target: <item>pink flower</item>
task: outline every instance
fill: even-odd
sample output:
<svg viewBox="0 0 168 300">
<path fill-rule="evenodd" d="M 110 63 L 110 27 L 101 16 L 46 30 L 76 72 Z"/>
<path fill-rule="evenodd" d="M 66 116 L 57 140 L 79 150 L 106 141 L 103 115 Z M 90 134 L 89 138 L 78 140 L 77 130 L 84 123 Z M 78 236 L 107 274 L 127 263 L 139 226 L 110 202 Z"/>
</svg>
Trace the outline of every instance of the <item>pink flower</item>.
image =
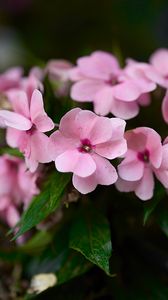
<svg viewBox="0 0 168 300">
<path fill-rule="evenodd" d="M 44 76 L 42 69 L 41 69 L 37 67 L 33 67 L 30 71 L 28 76 L 20 78 L 20 80 L 18 84 L 18 86 L 14 87 L 14 88 L 7 91 L 6 94 L 7 95 L 10 102 L 15 101 L 15 99 L 17 96 L 18 92 L 23 91 L 26 93 L 29 101 L 31 100 L 32 94 L 35 89 L 38 89 L 43 92 L 43 86 L 42 82 L 41 82 Z"/>
<path fill-rule="evenodd" d="M 26 166 L 23 160 L 19 158 L 13 157 L 8 155 L 4 155 L 0 157 L 0 218 L 2 219 L 11 227 L 15 226 L 19 220 L 20 216 L 19 212 L 22 205 L 25 209 L 32 199 L 33 196 L 39 193 L 39 189 L 37 188 L 36 181 L 39 173 L 31 173 L 26 170 Z"/>
<path fill-rule="evenodd" d="M 73 184 L 77 190 L 84 194 L 88 193 L 94 190 L 98 184 L 105 185 L 113 184 L 117 179 L 117 173 L 115 169 L 107 159 L 113 159 L 123 155 L 126 151 L 127 147 L 126 142 L 123 136 L 126 122 L 120 119 L 114 118 L 100 117 L 88 110 L 82 110 L 79 108 L 75 108 L 64 115 L 60 122 L 59 130 L 55 132 L 51 135 L 51 144 L 50 149 L 52 149 L 53 157 L 57 170 L 61 172 L 73 172 Z"/>
<path fill-rule="evenodd" d="M 119 176 L 120 176 L 116 184 L 117 190 L 124 192 L 129 192 L 134 191 L 137 196 L 142 200 L 147 200 L 153 197 L 154 183 L 154 173 L 161 182 L 162 182 L 164 186 L 168 185 L 168 174 L 167 176 L 168 169 L 167 156 L 168 158 L 167 146 L 162 146 L 161 142 L 161 138 L 157 132 L 150 128 L 144 127 L 140 127 L 133 130 L 126 132 L 125 136 L 127 141 L 128 149 L 125 157 L 118 167 Z M 166 172 L 166 174 L 163 173 Z"/>
<path fill-rule="evenodd" d="M 0 119 L 1 127 L 7 127 L 7 135 L 6 137 L 8 145 L 12 147 L 18 147 L 21 152 L 25 154 L 26 163 L 31 172 L 34 172 L 37 168 L 39 162 L 44 163 L 51 161 L 49 149 L 48 147 L 49 139 L 44 133 L 54 128 L 54 124 L 52 120 L 48 117 L 44 110 L 42 94 L 37 90 L 35 90 L 32 95 L 30 102 L 25 92 L 21 91 L 16 94 L 17 97 L 13 98 L 12 103 L 14 112 L 9 111 L 5 110 L 0 110 Z"/>
<path fill-rule="evenodd" d="M 48 62 L 45 71 L 47 75 L 48 73 L 49 78 L 53 85 L 55 92 L 56 96 L 64 96 L 68 95 L 68 93 L 70 86 L 70 75 L 69 71 L 72 69 L 73 65 L 69 62 L 65 60 L 61 60 L 61 59 L 59 60 L 51 60 Z"/>
<path fill-rule="evenodd" d="M 159 83 L 162 87 L 167 88 L 168 88 L 168 49 L 166 49 L 162 48 L 164 49 L 159 49 L 154 52 L 151 56 L 150 58 L 150 62 L 154 69 L 157 70 L 158 74 L 160 75 L 161 79 Z"/>
<path fill-rule="evenodd" d="M 159 85 L 164 88 L 168 89 L 168 49 L 166 49 L 162 48 L 164 49 L 159 49 L 154 52 L 150 58 L 150 62 L 151 64 L 157 71 L 160 75 L 161 77 L 161 81 L 160 79 Z M 168 122 L 168 92 L 167 92 L 163 100 L 162 105 L 162 114 L 164 119 L 167 124 Z"/>
<path fill-rule="evenodd" d="M 0 93 L 5 93 L 11 89 L 19 87 L 20 81 L 22 74 L 22 69 L 18 67 L 14 67 L 16 68 L 12 68 L 1 74 L 0 75 Z"/>
<path fill-rule="evenodd" d="M 88 101 L 94 103 L 94 110 L 96 113 L 104 116 L 111 112 L 115 116 L 125 119 L 129 119 L 134 117 L 138 114 L 140 102 L 137 101 L 141 96 L 155 89 L 156 85 L 153 81 L 146 77 L 142 76 L 132 76 L 130 71 L 128 69 L 121 69 L 117 60 L 113 55 L 100 51 L 98 51 L 93 53 L 89 56 L 78 59 L 77 66 L 70 71 L 71 80 L 77 82 L 73 84 L 71 91 L 71 97 L 75 100 L 82 102 Z"/>
</svg>

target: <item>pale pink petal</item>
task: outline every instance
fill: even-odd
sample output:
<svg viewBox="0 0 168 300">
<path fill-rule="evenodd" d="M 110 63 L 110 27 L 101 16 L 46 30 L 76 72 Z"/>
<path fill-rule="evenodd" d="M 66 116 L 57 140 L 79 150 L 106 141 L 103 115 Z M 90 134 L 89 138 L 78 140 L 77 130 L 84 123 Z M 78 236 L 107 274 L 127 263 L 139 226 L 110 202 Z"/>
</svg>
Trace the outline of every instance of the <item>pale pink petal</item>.
<svg viewBox="0 0 168 300">
<path fill-rule="evenodd" d="M 87 138 L 88 136 L 88 138 L 91 142 L 94 145 L 105 142 L 111 138 L 112 136 L 112 126 L 111 121 L 109 118 L 105 117 L 97 117 L 90 131 L 88 130 Z"/>
<path fill-rule="evenodd" d="M 41 163 L 47 163 L 51 161 L 52 161 L 51 155 L 49 147 L 49 137 L 43 133 L 36 131 L 30 136 L 31 144 L 31 154 L 34 159 Z"/>
<path fill-rule="evenodd" d="M 119 164 L 118 168 L 119 176 L 123 179 L 127 181 L 136 181 L 141 179 L 143 175 L 144 169 L 144 163 L 140 161 L 135 157 L 134 158 L 134 154 L 129 151 L 129 154 L 127 154 L 128 156 Z"/>
<path fill-rule="evenodd" d="M 34 173 L 37 169 L 38 167 L 39 162 L 32 156 L 28 157 L 25 157 L 25 161 L 26 165 L 30 172 Z"/>
<path fill-rule="evenodd" d="M 88 102 L 92 102 L 95 95 L 106 85 L 101 81 L 99 80 L 85 79 L 73 84 L 73 85 L 71 89 L 71 98 L 78 101 L 83 102 L 87 101 Z"/>
<path fill-rule="evenodd" d="M 146 94 L 143 94 L 137 99 L 138 103 L 142 106 L 146 106 L 150 105 L 151 101 L 151 98 L 149 93 L 144 93 Z"/>
<path fill-rule="evenodd" d="M 137 152 L 143 152 L 145 150 L 147 142 L 147 136 L 143 130 L 143 127 L 139 127 L 141 128 L 132 129 L 134 130 L 129 130 L 125 133 L 125 137 L 127 141 L 128 148 Z"/>
<path fill-rule="evenodd" d="M 95 190 L 95 189 L 97 185 L 97 183 L 95 173 L 90 176 L 88 177 L 80 177 L 74 174 L 73 175 L 72 181 L 74 186 L 80 193 L 85 194 L 89 193 Z"/>
<path fill-rule="evenodd" d="M 78 136 L 78 134 L 75 121 L 76 117 L 81 110 L 80 108 L 74 108 L 64 115 L 61 120 L 60 123 L 59 129 L 62 134 L 67 137 L 72 138 Z"/>
<path fill-rule="evenodd" d="M 14 227 L 19 220 L 20 218 L 19 212 L 18 211 L 14 206 L 10 205 L 6 212 L 6 218 L 7 222 L 10 227 Z"/>
<path fill-rule="evenodd" d="M 51 130 L 54 128 L 54 124 L 52 120 L 48 117 L 44 110 L 43 100 L 41 92 L 38 90 L 34 90 L 31 100 L 30 107 L 31 121 L 32 119 L 33 124 L 35 124 L 38 130 L 42 132 L 46 132 Z"/>
<path fill-rule="evenodd" d="M 162 149 L 162 161 L 159 169 L 168 169 L 168 142 L 167 144 L 163 144 Z"/>
<path fill-rule="evenodd" d="M 118 175 L 115 168 L 113 166 L 108 160 L 97 155 L 94 155 L 94 159 L 96 164 L 96 169 L 95 173 L 97 184 L 106 185 L 110 185 L 116 182 L 118 177 Z"/>
<path fill-rule="evenodd" d="M 19 147 L 20 136 L 22 135 L 22 131 L 12 128 L 8 127 L 10 128 L 7 128 L 6 135 L 6 141 L 9 146 L 13 148 L 15 148 Z"/>
<path fill-rule="evenodd" d="M 71 81 L 76 81 L 80 80 L 85 79 L 85 76 L 81 74 L 80 68 L 78 67 L 73 67 L 73 68 L 69 70 L 69 77 Z"/>
<path fill-rule="evenodd" d="M 128 181 L 124 180 L 119 177 L 116 183 L 115 184 L 116 188 L 121 192 L 131 192 L 135 191 L 135 189 L 138 183 L 138 181 Z"/>
<path fill-rule="evenodd" d="M 21 131 L 20 136 L 18 140 L 18 147 L 21 152 L 27 157 L 29 157 L 31 150 L 31 144 L 30 135 L 26 132 L 22 132 Z"/>
<path fill-rule="evenodd" d="M 30 119 L 29 102 L 27 96 L 25 92 L 20 90 L 12 90 L 8 92 L 8 97 L 9 97 L 14 111 L 20 114 L 29 119 Z"/>
<path fill-rule="evenodd" d="M 148 79 L 161 86 L 165 87 L 167 86 L 166 81 L 162 75 L 154 68 L 150 66 L 148 66 L 150 67 L 145 70 L 145 74 Z M 151 91 L 154 89 L 149 90 Z M 155 86 L 154 90 L 156 88 Z"/>
<path fill-rule="evenodd" d="M 68 150 L 71 150 L 76 148 L 76 144 L 74 139 L 65 137 L 58 129 L 57 131 L 53 133 L 50 137 L 50 141 L 49 148 L 52 153 L 53 160 L 55 160 L 57 156 L 64 152 Z M 78 143 L 79 143 L 79 141 L 75 141 Z"/>
<path fill-rule="evenodd" d="M 109 159 L 114 159 L 118 157 L 120 157 L 126 153 L 127 149 L 127 143 L 125 139 L 124 138 L 122 139 L 114 140 L 103 143 L 96 145 L 95 150 L 96 153 L 100 155 Z"/>
<path fill-rule="evenodd" d="M 9 196 L 7 195 L 3 195 L 1 196 L 0 197 L 0 211 L 2 211 L 7 208 L 9 207 L 11 200 Z"/>
<path fill-rule="evenodd" d="M 113 101 L 113 88 L 108 86 L 103 88 L 98 92 L 97 92 L 94 98 L 94 109 L 95 113 L 100 115 L 104 116 L 110 113 Z"/>
<path fill-rule="evenodd" d="M 158 168 L 160 169 L 155 169 L 154 171 L 155 175 L 157 178 L 163 185 L 167 190 L 168 188 L 168 169 L 162 169 Z"/>
<path fill-rule="evenodd" d="M 78 136 L 81 140 L 86 138 L 89 139 L 89 136 L 91 131 L 94 126 L 95 122 L 100 118 L 95 114 L 92 112 L 88 110 L 80 110 L 76 115 L 75 119 L 74 128 L 73 130 L 76 132 L 76 136 Z"/>
<path fill-rule="evenodd" d="M 141 94 L 142 93 L 140 88 L 132 81 L 127 80 L 126 82 L 120 83 L 113 87 L 113 93 L 114 97 L 120 100 L 126 101 L 128 102 L 136 100 Z"/>
<path fill-rule="evenodd" d="M 93 52 L 90 56 L 83 57 L 79 59 L 78 60 L 78 65 L 81 71 L 81 73 L 88 77 L 97 79 L 108 80 L 110 76 L 110 75 L 115 74 L 119 72 L 119 64 L 116 58 L 112 54 L 101 51 L 95 51 L 97 52 Z"/>
<path fill-rule="evenodd" d="M 20 67 L 14 67 L 9 69 L 2 75 L 5 75 L 8 79 L 12 80 L 16 80 L 17 78 L 17 80 L 21 78 L 23 71 L 24 70 Z"/>
<path fill-rule="evenodd" d="M 147 167 L 147 168 L 144 169 L 144 173 L 142 178 L 139 182 L 135 190 L 135 194 L 142 200 L 148 200 L 152 198 L 153 197 L 154 187 L 154 177 L 151 169 Z"/>
<path fill-rule="evenodd" d="M 49 74 L 49 75 L 52 79 L 53 80 L 58 80 L 65 81 L 69 80 L 69 70 L 72 70 L 73 66 L 70 62 L 65 60 L 59 59 L 57 60 L 50 60 L 47 64 L 45 71 L 45 72 Z"/>
<path fill-rule="evenodd" d="M 159 49 L 154 52 L 150 58 L 150 63 L 154 66 L 156 70 L 162 74 L 164 76 L 168 75 L 168 50 L 163 48 L 164 49 Z"/>
<path fill-rule="evenodd" d="M 165 122 L 168 123 L 168 91 L 167 91 L 163 99 L 162 106 L 162 114 Z"/>
<path fill-rule="evenodd" d="M 0 127 L 10 127 L 24 131 L 22 130 L 29 130 L 32 126 L 32 122 L 23 116 L 17 113 L 5 110 L 0 110 Z"/>
<path fill-rule="evenodd" d="M 90 154 L 84 153 L 80 153 L 77 149 L 75 150 L 70 150 L 65 152 L 57 157 L 55 161 L 56 167 L 60 172 L 72 172 L 77 175 L 81 177 L 85 177 L 89 176 L 94 173 L 94 172 L 96 169 L 96 165 L 93 159 Z"/>
<path fill-rule="evenodd" d="M 135 86 L 136 84 L 138 88 L 139 87 L 140 92 L 141 90 L 141 94 L 143 93 L 147 93 L 155 90 L 157 86 L 155 85 L 157 84 L 151 81 L 149 80 L 151 79 L 145 78 L 138 78 L 134 80 L 133 79 Z"/>
<path fill-rule="evenodd" d="M 119 118 L 112 118 L 110 119 L 112 126 L 112 137 L 111 137 L 113 141 L 115 140 L 122 139 L 124 135 L 126 124 L 127 123 L 123 120 Z"/>
<path fill-rule="evenodd" d="M 159 168 L 161 164 L 162 158 L 162 149 L 161 138 L 159 134 L 154 130 L 150 128 L 145 128 L 145 130 L 147 134 L 147 141 L 146 148 L 149 150 L 150 154 L 150 161 L 153 165 L 155 168 Z"/>
<path fill-rule="evenodd" d="M 125 119 L 126 120 L 133 118 L 137 116 L 139 112 L 139 107 L 137 101 L 130 102 L 126 102 L 115 99 L 114 98 L 113 103 L 111 108 L 111 112 L 114 116 Z"/>
</svg>

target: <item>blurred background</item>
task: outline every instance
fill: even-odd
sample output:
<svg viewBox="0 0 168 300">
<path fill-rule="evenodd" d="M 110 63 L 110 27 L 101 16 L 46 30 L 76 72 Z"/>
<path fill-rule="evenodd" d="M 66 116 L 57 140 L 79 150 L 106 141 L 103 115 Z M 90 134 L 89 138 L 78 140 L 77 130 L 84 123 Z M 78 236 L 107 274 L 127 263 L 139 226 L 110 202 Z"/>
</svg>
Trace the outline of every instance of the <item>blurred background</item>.
<svg viewBox="0 0 168 300">
<path fill-rule="evenodd" d="M 69 1 L 55 0 L 0 0 L 0 71 L 9 66 L 21 64 L 28 67 L 34 64 L 40 64 L 51 58 L 64 58 L 75 61 L 77 57 L 90 52 L 96 49 L 118 52 L 122 53 L 123 57 L 127 57 L 131 56 L 137 59 L 147 59 L 151 52 L 158 47 L 168 47 L 168 1 L 164 0 L 106 0 L 102 1 L 92 0 L 73 0 Z"/>
</svg>

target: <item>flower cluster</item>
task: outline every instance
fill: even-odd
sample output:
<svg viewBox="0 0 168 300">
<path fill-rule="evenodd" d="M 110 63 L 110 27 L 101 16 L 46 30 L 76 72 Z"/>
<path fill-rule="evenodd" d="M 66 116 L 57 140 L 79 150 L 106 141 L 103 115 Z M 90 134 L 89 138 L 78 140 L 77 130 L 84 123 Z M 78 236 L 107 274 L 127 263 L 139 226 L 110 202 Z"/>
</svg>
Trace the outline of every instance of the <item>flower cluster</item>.
<svg viewBox="0 0 168 300">
<path fill-rule="evenodd" d="M 26 165 L 29 171 L 21 174 L 27 180 L 34 180 L 39 163 L 48 163 L 54 161 L 56 169 L 60 172 L 73 172 L 72 182 L 75 188 L 83 194 L 93 191 L 97 185 L 109 185 L 114 184 L 119 191 L 126 192 L 134 192 L 141 200 L 147 200 L 152 198 L 154 191 L 154 178 L 157 178 L 166 189 L 168 188 L 168 137 L 163 143 L 159 134 L 151 128 L 145 127 L 138 127 L 125 132 L 126 120 L 136 117 L 140 111 L 140 106 L 151 105 L 151 93 L 159 86 L 165 90 L 165 94 L 161 108 L 164 121 L 168 123 L 168 73 L 168 49 L 158 49 L 150 58 L 148 63 L 140 62 L 127 58 L 125 66 L 121 67 L 116 57 L 112 54 L 101 51 L 94 52 L 90 55 L 78 59 L 76 66 L 64 60 L 50 60 L 44 69 L 34 67 L 27 77 L 23 77 L 21 68 L 12 69 L 0 75 L 0 94 L 6 97 L 9 104 L 9 109 L 0 109 L 0 127 L 6 128 L 6 142 L 10 147 L 19 149 L 24 155 Z M 52 83 L 56 97 L 69 95 L 74 102 L 93 102 L 93 108 L 94 112 L 76 107 L 67 112 L 62 118 L 57 128 L 50 134 L 46 134 L 55 128 L 55 124 L 45 111 L 43 100 L 44 87 L 43 82 L 46 75 Z M 18 159 L 10 159 L 5 156 L 1 161 L 9 162 L 18 163 Z M 117 169 L 112 165 L 111 160 L 119 158 Z M 5 200 L 1 197 L 0 209 L 7 206 Z M 36 194 L 37 190 L 34 185 L 31 195 Z M 13 169 L 5 171 L 6 172 L 13 174 Z M 17 171 L 20 175 L 20 166 Z M 25 203 L 25 197 L 21 198 Z M 18 184 L 14 187 L 19 189 Z"/>
<path fill-rule="evenodd" d="M 26 208 L 32 199 L 33 196 L 38 194 L 39 190 L 37 186 L 36 181 L 38 177 L 38 172 L 32 173 L 27 170 L 25 163 L 22 159 L 5 154 L 5 155 L 0 156 L 0 217 L 11 227 L 15 226 L 18 221 L 19 221 L 20 217 L 20 210 Z"/>
</svg>

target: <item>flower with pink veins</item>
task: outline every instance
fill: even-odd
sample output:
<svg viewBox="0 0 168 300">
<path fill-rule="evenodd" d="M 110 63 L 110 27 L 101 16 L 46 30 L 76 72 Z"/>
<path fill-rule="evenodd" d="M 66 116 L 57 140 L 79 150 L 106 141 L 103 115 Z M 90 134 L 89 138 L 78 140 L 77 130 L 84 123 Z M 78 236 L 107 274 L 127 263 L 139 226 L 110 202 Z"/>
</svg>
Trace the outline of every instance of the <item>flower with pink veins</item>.
<svg viewBox="0 0 168 300">
<path fill-rule="evenodd" d="M 139 103 L 137 100 L 145 94 L 155 89 L 156 85 L 153 81 L 143 76 L 129 76 L 125 73 L 125 69 L 121 69 L 117 60 L 113 55 L 101 51 L 97 51 L 88 56 L 78 59 L 77 63 L 77 67 L 73 68 L 70 73 L 71 79 L 74 83 L 71 89 L 71 95 L 72 99 L 82 102 L 88 101 L 94 103 L 94 110 L 96 113 L 104 116 L 111 112 L 115 116 L 125 119 L 129 119 L 135 117 L 139 112 Z M 145 105 L 147 98 L 143 102 Z"/>
<path fill-rule="evenodd" d="M 21 91 L 17 93 L 17 97 L 14 98 L 12 102 L 13 108 L 14 111 L 0 110 L 0 121 L 1 127 L 7 127 L 7 133 L 6 137 L 8 145 L 14 148 L 18 147 L 21 152 L 24 153 L 26 163 L 31 172 L 34 172 L 37 168 L 39 163 L 46 163 L 51 161 L 50 152 L 48 147 L 49 139 L 44 133 L 49 131 L 53 129 L 54 125 L 53 121 L 49 118 L 44 110 L 43 101 L 42 95 L 40 91 L 35 90 L 32 95 L 30 102 L 25 92 Z"/>
<path fill-rule="evenodd" d="M 150 62 L 153 67 L 155 68 L 162 78 L 162 82 L 159 83 L 161 87 L 168 89 L 168 49 L 166 49 L 162 48 L 164 49 L 159 49 L 154 52 L 150 58 Z M 167 124 L 168 122 L 168 92 L 166 92 L 166 94 L 164 98 L 163 97 L 162 108 L 162 114 L 164 119 Z"/>
<path fill-rule="evenodd" d="M 40 173 L 30 173 L 28 170 L 27 172 L 25 163 L 22 159 L 14 157 L 8 155 L 4 155 L 0 157 L 0 217 L 11 227 L 15 226 L 20 219 L 20 215 L 19 211 L 23 203 L 24 209 L 32 199 L 33 196 L 39 194 L 39 189 L 37 188 L 36 181 Z"/>
<path fill-rule="evenodd" d="M 134 191 L 137 196 L 142 200 L 147 200 L 152 198 L 154 189 L 154 174 L 155 174 L 163 184 L 160 173 L 168 164 L 166 166 L 163 159 L 163 147 L 161 143 L 161 139 L 158 133 L 150 128 L 144 127 L 140 127 L 126 132 L 125 137 L 127 141 L 128 150 L 127 151 L 125 157 L 118 167 L 119 178 L 116 184 L 117 190 L 124 192 L 129 192 Z"/>
<path fill-rule="evenodd" d="M 126 122 L 118 118 L 113 118 L 101 117 L 88 110 L 82 110 L 79 108 L 75 108 L 64 115 L 60 122 L 59 130 L 58 130 L 51 135 L 51 147 L 53 154 L 53 159 L 55 162 L 56 169 L 61 172 L 73 172 L 73 184 L 77 190 L 84 194 L 88 193 L 94 190 L 98 184 L 105 185 L 110 185 L 116 182 L 118 176 L 116 170 L 108 160 L 121 156 L 126 152 L 127 148 L 126 140 L 123 138 Z"/>
<path fill-rule="evenodd" d="M 56 96 L 64 96 L 68 95 L 69 90 L 70 86 L 70 70 L 72 69 L 73 65 L 68 61 L 60 59 L 56 60 L 50 60 L 47 64 L 45 69 L 45 73 L 49 75 L 48 76 L 50 80 L 53 85 L 54 91 Z"/>
</svg>

